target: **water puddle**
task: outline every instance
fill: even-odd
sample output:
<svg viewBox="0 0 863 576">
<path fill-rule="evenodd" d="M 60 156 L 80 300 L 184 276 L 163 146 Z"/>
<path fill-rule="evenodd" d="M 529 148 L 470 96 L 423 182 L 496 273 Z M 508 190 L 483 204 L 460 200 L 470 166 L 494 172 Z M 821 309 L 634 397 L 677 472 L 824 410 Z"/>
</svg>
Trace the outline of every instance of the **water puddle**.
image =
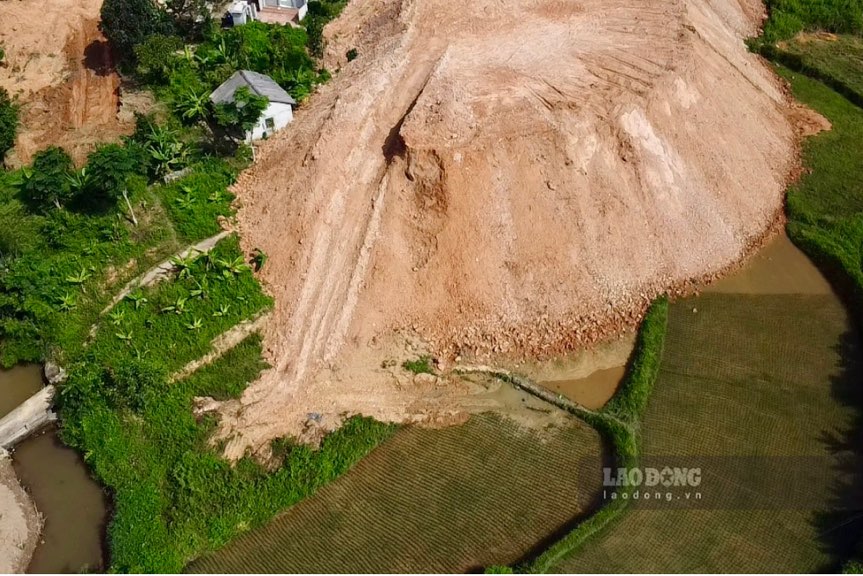
<svg viewBox="0 0 863 576">
<path fill-rule="evenodd" d="M 80 455 L 60 442 L 53 427 L 22 442 L 13 453 L 14 468 L 23 486 L 27 489 L 45 520 L 42 536 L 28 568 L 28 573 L 79 573 L 85 571 L 99 571 L 103 569 L 103 534 L 107 516 L 107 499 L 98 484 L 93 481 Z"/>
<path fill-rule="evenodd" d="M 706 287 L 705 292 L 749 294 L 828 294 L 832 292 L 830 285 L 817 268 L 800 249 L 795 246 L 784 232 L 779 234 L 755 255 L 738 271 Z"/>
<path fill-rule="evenodd" d="M 512 368 L 517 372 L 523 374 L 544 387 L 592 410 L 600 409 L 613 397 L 624 377 L 626 365 L 634 347 L 635 333 L 629 333 L 618 339 L 601 344 L 592 349 L 585 350 L 546 362 L 531 362 Z"/>
<path fill-rule="evenodd" d="M 586 377 L 581 378 L 545 381 L 541 382 L 542 386 L 567 398 L 574 401 L 588 409 L 597 410 L 601 408 L 613 397 L 625 374 L 627 368 L 623 365 L 615 367 L 596 371 Z"/>
<path fill-rule="evenodd" d="M 0 419 L 41 389 L 43 387 L 41 369 L 38 365 L 23 365 L 0 371 Z"/>
</svg>

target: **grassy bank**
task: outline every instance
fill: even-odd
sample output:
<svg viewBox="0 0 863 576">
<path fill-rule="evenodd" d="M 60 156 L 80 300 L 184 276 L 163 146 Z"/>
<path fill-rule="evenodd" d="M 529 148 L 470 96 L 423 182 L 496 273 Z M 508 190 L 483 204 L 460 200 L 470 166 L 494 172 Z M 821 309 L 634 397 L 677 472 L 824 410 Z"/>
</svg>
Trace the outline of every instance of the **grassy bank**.
<svg viewBox="0 0 863 576">
<path fill-rule="evenodd" d="M 616 465 L 620 467 L 635 467 L 638 463 L 641 434 L 640 429 L 641 418 L 647 408 L 649 398 L 658 374 L 663 351 L 669 303 L 663 298 L 653 303 L 641 324 L 632 357 L 623 384 L 613 399 L 600 411 L 592 415 L 577 413 L 609 440 L 615 455 Z M 519 572 L 545 573 L 576 552 L 587 542 L 610 527 L 622 515 L 629 501 L 621 497 L 603 505 L 599 510 L 555 542 L 533 560 L 517 568 Z M 621 487 L 621 492 L 629 489 Z"/>
<path fill-rule="evenodd" d="M 863 49 L 860 39 L 854 36 L 800 42 L 799 38 L 781 47 L 783 54 L 791 54 L 805 64 L 804 73 L 780 67 L 779 72 L 791 85 L 795 98 L 816 110 L 830 120 L 833 128 L 804 142 L 804 163 L 808 170 L 788 192 L 789 237 L 815 261 L 841 293 L 853 311 L 858 328 L 863 317 L 863 175 L 863 63 L 860 59 Z M 856 551 L 848 556 L 857 559 L 845 567 L 852 571 L 860 571 L 863 544 L 858 543 Z M 838 88 L 838 93 L 827 86 Z M 863 534 L 859 527 L 856 534 Z M 815 79 L 826 80 L 826 84 Z"/>
</svg>

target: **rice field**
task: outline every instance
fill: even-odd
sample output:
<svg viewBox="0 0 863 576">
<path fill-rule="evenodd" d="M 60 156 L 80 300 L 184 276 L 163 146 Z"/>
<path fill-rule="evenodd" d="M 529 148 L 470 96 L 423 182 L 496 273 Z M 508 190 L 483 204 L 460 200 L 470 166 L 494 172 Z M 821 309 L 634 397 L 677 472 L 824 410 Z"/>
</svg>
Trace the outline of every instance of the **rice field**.
<svg viewBox="0 0 863 576">
<path fill-rule="evenodd" d="M 601 481 L 600 464 L 602 449 L 599 434 L 575 418 L 566 418 L 564 426 L 532 432 L 502 417 L 489 414 L 473 417 L 466 425 L 438 430 L 405 428 L 363 460 L 346 475 L 272 521 L 269 525 L 241 537 L 226 547 L 189 565 L 192 572 L 462 572 L 479 570 L 488 565 L 514 563 L 594 509 Z"/>
<path fill-rule="evenodd" d="M 860 344 L 841 303 L 832 294 L 756 295 L 711 293 L 672 304 L 661 371 L 643 423 L 643 465 L 687 465 L 702 468 L 701 501 L 695 504 L 638 502 L 615 524 L 555 568 L 562 572 L 806 572 L 837 569 L 858 542 L 861 530 L 859 481 L 861 474 L 859 412 L 852 408 L 860 397 L 861 367 L 849 358 L 860 358 Z"/>
</svg>

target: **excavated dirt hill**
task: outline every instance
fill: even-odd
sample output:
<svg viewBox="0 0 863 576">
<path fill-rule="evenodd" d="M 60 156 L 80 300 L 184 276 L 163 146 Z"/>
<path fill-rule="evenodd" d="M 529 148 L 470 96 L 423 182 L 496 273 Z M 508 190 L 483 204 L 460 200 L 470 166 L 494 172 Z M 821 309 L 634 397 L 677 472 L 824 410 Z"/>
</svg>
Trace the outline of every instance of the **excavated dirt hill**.
<svg viewBox="0 0 863 576">
<path fill-rule="evenodd" d="M 261 147 L 258 163 L 238 183 L 240 229 L 247 249 L 261 248 L 270 256 L 262 277 L 276 297 L 276 309 L 264 339 L 272 367 L 237 403 L 201 402 L 201 410 L 219 410 L 229 458 L 265 449 L 269 439 L 289 433 L 310 441 L 339 424 L 345 414 L 363 413 L 382 420 L 445 423 L 495 403 L 462 382 L 422 376 L 412 380 L 391 364 L 425 349 L 450 361 L 457 356 L 486 360 L 552 354 L 576 348 L 637 321 L 647 302 L 658 293 L 716 273 L 736 262 L 765 234 L 781 210 L 783 188 L 796 162 L 796 137 L 787 96 L 766 65 L 747 51 L 742 39 L 756 33 L 764 7 L 756 0 L 480 0 L 457 4 L 442 0 L 354 0 L 329 28 L 328 66 L 342 71 L 303 108 L 292 125 Z M 355 47 L 360 57 L 347 64 L 344 54 Z"/>
<path fill-rule="evenodd" d="M 63 146 L 79 164 L 95 145 L 131 132 L 134 124 L 129 117 L 122 121 L 118 118 L 120 79 L 113 69 L 113 59 L 106 40 L 99 30 L 99 16 L 102 0 L 52 0 L 46 3 L 35 0 L 0 0 L 0 44 L 7 54 L 0 70 L 0 87 L 4 88 L 22 104 L 21 123 L 15 149 L 7 158 L 8 163 L 14 165 L 28 162 L 37 151 L 50 145 Z"/>
</svg>

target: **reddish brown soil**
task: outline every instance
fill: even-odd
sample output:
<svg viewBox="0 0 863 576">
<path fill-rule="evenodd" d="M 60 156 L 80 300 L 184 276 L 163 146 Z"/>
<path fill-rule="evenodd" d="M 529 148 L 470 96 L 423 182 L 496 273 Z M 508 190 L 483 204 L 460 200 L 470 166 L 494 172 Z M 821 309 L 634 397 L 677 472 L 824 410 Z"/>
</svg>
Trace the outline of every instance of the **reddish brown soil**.
<svg viewBox="0 0 863 576">
<path fill-rule="evenodd" d="M 6 64 L 0 71 L 0 85 L 22 102 L 22 126 L 13 152 L 6 161 L 13 165 L 28 162 L 34 153 L 49 145 L 59 145 L 67 149 L 79 164 L 93 147 L 100 142 L 113 140 L 132 131 L 131 122 L 118 120 L 120 80 L 114 69 L 112 55 L 98 27 L 101 0 L 58 0 L 46 3 L 33 0 L 3 0 L 3 17 L 0 21 L 0 42 L 6 51 Z"/>
<path fill-rule="evenodd" d="M 443 0 L 355 0 L 329 28 L 328 68 L 343 70 L 318 92 L 289 128 L 261 147 L 258 163 L 238 182 L 239 224 L 247 249 L 262 248 L 270 257 L 262 277 L 276 298 L 276 308 L 264 340 L 273 366 L 239 401 L 214 406 L 223 416 L 221 432 L 229 457 L 264 449 L 269 439 L 286 433 L 312 440 L 322 430 L 337 427 L 345 414 L 362 413 L 384 420 L 438 423 L 459 419 L 479 405 L 456 380 L 416 381 L 380 364 L 428 351 L 446 360 L 462 355 L 493 363 L 504 358 L 546 356 L 577 348 L 635 323 L 651 298 L 666 290 L 679 290 L 734 265 L 769 233 L 781 211 L 784 185 L 796 166 L 797 131 L 784 87 L 759 58 L 748 52 L 742 39 L 756 32 L 764 9 L 756 0 L 528 0 L 515 4 L 478 0 L 457 6 Z M 360 56 L 348 64 L 344 53 L 355 47 Z"/>
</svg>

